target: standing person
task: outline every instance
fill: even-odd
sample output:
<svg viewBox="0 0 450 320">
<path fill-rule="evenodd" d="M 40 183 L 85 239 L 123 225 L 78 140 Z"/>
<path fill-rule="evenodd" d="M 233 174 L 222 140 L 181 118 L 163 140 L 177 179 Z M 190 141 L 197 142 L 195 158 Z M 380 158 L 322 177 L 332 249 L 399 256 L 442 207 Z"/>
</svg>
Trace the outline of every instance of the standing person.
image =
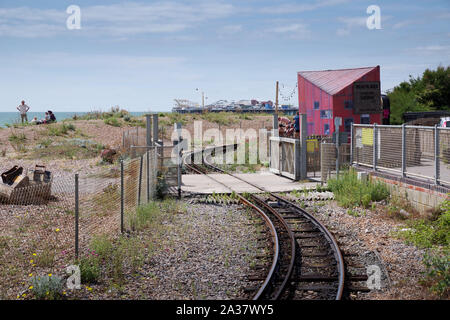
<svg viewBox="0 0 450 320">
<path fill-rule="evenodd" d="M 18 111 L 20 112 L 22 124 L 24 122 L 24 118 L 27 123 L 28 121 L 27 116 L 27 112 L 28 112 L 30 108 L 25 104 L 25 101 L 21 101 L 21 103 L 17 108 Z"/>
</svg>

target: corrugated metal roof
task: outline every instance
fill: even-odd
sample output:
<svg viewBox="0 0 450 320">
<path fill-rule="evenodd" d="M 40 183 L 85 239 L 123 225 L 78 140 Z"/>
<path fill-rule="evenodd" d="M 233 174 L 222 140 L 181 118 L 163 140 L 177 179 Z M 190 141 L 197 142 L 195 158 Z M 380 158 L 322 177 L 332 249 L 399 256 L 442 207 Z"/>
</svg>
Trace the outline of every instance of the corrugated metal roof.
<svg viewBox="0 0 450 320">
<path fill-rule="evenodd" d="M 360 78 L 371 71 L 378 67 L 366 67 L 364 68 L 347 69 L 335 70 L 311 71 L 301 71 L 297 73 L 301 76 L 326 92 L 331 95 L 334 95 Z"/>
</svg>

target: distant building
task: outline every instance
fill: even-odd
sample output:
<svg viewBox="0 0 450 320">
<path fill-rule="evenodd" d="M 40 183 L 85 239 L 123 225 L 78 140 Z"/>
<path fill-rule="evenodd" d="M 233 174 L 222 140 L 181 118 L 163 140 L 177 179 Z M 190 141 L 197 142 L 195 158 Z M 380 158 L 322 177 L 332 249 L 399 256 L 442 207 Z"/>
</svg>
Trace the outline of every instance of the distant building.
<svg viewBox="0 0 450 320">
<path fill-rule="evenodd" d="M 336 70 L 314 71 L 304 71 L 298 72 L 298 85 L 299 107 L 300 113 L 307 114 L 307 129 L 308 135 L 330 135 L 335 131 L 334 124 L 334 117 L 342 117 L 342 124 L 340 131 L 350 132 L 351 123 L 381 124 L 383 111 L 382 107 L 380 87 L 380 66 L 363 68 Z"/>
</svg>

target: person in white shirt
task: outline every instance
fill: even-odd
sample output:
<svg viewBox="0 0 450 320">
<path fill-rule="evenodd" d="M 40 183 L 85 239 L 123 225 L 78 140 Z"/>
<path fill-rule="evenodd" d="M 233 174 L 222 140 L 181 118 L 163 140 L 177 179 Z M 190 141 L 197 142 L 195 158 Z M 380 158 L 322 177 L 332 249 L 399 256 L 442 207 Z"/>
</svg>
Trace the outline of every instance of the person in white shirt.
<svg viewBox="0 0 450 320">
<path fill-rule="evenodd" d="M 20 112 L 22 124 L 24 122 L 24 118 L 26 122 L 28 122 L 27 115 L 28 110 L 30 109 L 25 103 L 25 101 L 21 101 L 21 105 L 18 106 L 17 109 Z"/>
</svg>

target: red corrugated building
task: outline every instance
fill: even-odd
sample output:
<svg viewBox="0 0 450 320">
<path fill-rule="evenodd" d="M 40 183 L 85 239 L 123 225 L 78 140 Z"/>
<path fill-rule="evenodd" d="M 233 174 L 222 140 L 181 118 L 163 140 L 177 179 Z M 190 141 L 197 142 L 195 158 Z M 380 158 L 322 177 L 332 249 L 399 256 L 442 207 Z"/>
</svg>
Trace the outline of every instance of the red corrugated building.
<svg viewBox="0 0 450 320">
<path fill-rule="evenodd" d="M 353 88 L 355 82 L 368 82 L 372 83 L 376 82 L 380 83 L 380 66 L 363 68 L 335 70 L 315 71 L 304 71 L 298 72 L 299 112 L 307 114 L 308 135 L 330 135 L 335 131 L 334 126 L 334 117 L 342 117 L 342 124 L 340 131 L 350 132 L 351 123 L 374 123 L 381 124 L 382 117 L 382 113 L 360 114 L 355 114 L 353 106 L 354 102 Z"/>
</svg>

